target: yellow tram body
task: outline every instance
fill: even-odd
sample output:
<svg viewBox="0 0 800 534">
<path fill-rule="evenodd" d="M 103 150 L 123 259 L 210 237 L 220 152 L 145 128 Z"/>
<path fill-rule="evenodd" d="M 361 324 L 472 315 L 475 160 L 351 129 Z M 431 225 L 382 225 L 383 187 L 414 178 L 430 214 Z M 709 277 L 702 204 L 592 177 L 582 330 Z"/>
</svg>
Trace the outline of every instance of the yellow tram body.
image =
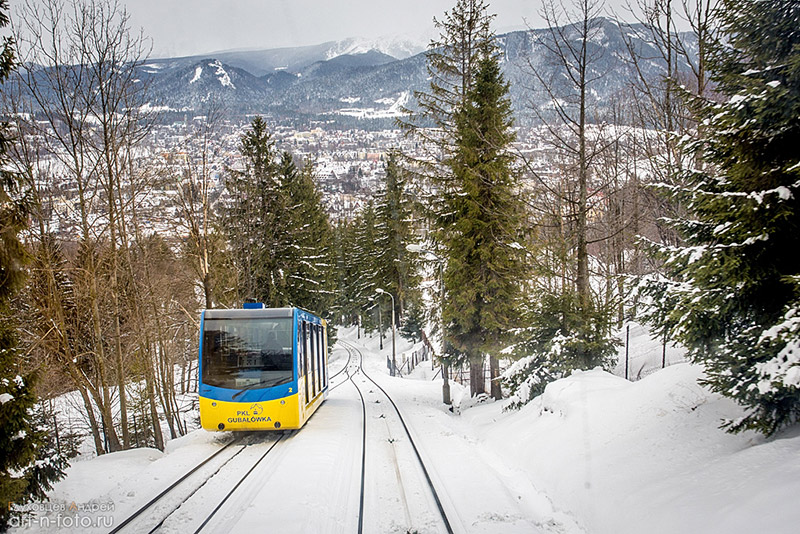
<svg viewBox="0 0 800 534">
<path fill-rule="evenodd" d="M 224 424 L 224 430 L 239 431 L 247 431 L 271 429 L 300 429 L 324 400 L 322 392 L 307 405 L 301 401 L 301 394 L 295 394 L 285 398 L 251 403 L 229 402 L 200 397 L 201 426 L 205 429 L 211 431 L 218 431 L 220 423 Z"/>
<path fill-rule="evenodd" d="M 266 309 L 262 307 L 248 307 L 241 310 L 205 310 L 201 316 L 199 403 L 201 426 L 208 431 L 246 431 L 296 429 L 301 428 L 327 397 L 328 387 L 327 360 L 327 325 L 324 320 L 297 308 Z"/>
</svg>

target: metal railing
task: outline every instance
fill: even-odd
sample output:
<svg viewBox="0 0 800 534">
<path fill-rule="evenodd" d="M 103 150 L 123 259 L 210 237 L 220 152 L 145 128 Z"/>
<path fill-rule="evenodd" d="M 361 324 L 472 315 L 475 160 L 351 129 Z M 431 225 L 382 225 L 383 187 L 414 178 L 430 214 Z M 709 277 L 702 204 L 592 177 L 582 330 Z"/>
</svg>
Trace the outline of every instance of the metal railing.
<svg viewBox="0 0 800 534">
<path fill-rule="evenodd" d="M 428 345 L 424 343 L 421 346 L 412 350 L 404 352 L 400 355 L 400 361 L 395 369 L 395 375 L 403 376 L 403 374 L 408 375 L 421 363 L 429 360 L 432 352 Z M 387 367 L 391 374 L 392 368 L 392 362 L 391 358 L 387 356 Z"/>
</svg>

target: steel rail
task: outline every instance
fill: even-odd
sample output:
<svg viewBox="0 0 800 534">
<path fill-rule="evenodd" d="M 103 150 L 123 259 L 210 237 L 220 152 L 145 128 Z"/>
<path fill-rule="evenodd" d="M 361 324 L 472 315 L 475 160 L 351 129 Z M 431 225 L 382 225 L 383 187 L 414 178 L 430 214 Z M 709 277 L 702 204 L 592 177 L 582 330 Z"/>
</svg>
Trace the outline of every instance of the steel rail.
<svg viewBox="0 0 800 534">
<path fill-rule="evenodd" d="M 363 355 L 358 347 L 342 340 L 338 341 L 347 348 L 351 349 L 359 355 L 359 371 L 371 382 L 378 388 L 389 401 L 395 410 L 412 447 L 433 497 L 448 534 L 455 534 L 443 506 L 437 491 L 409 429 L 399 409 L 394 401 L 388 393 L 373 379 L 363 370 Z M 362 456 L 362 484 L 361 511 L 359 521 L 359 533 L 362 533 L 361 528 L 363 513 L 363 497 L 364 461 L 366 437 L 366 414 L 364 411 L 364 446 Z M 356 387 L 362 400 L 362 407 L 365 411 L 365 405 L 360 389 L 357 385 Z M 351 375 L 350 380 L 355 384 Z"/>
<path fill-rule="evenodd" d="M 331 380 L 343 372 L 347 371 L 347 378 L 351 380 L 351 375 L 349 371 L 352 355 L 352 351 L 347 347 L 345 347 L 348 355 L 348 359 L 344 367 L 329 377 L 329 381 Z M 329 393 L 341 385 L 347 382 L 347 380 L 344 380 L 334 385 L 329 387 L 328 391 Z"/>
<path fill-rule="evenodd" d="M 366 410 L 366 402 L 360 389 L 353 379 L 355 373 L 348 373 L 348 378 L 355 388 L 359 395 L 362 411 L 362 447 L 361 464 L 360 487 L 358 526 L 357 534 L 363 534 L 364 505 L 365 497 L 366 451 L 367 421 Z M 349 354 L 348 361 L 349 363 L 353 349 L 344 345 Z"/>
<path fill-rule="evenodd" d="M 116 534 L 161 499 L 184 481 L 199 469 L 231 446 L 238 443 L 241 439 L 241 436 L 238 436 L 215 452 L 179 478 L 127 518 L 108 533 L 111 534 Z M 208 480 L 206 479 L 201 486 Z"/>
<path fill-rule="evenodd" d="M 194 534 L 198 534 L 204 528 L 217 512 L 221 509 L 224 504 L 233 494 L 244 481 L 255 469 L 261 462 L 276 446 L 285 436 L 292 435 L 297 431 L 287 431 L 289 432 L 282 433 L 241 478 L 237 483 L 225 496 L 205 519 L 201 525 L 194 531 Z"/>
</svg>

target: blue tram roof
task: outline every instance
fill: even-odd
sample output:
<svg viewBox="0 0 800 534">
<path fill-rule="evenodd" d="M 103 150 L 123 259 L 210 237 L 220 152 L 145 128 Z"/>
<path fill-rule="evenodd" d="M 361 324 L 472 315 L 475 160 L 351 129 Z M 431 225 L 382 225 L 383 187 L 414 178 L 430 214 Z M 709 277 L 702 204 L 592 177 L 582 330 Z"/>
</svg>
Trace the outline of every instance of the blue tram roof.
<svg viewBox="0 0 800 534">
<path fill-rule="evenodd" d="M 293 307 L 288 307 L 284 308 L 256 308 L 234 309 L 207 309 L 202 312 L 205 319 L 253 319 L 260 318 L 264 319 L 269 318 L 292 318 L 296 312 L 307 319 L 313 318 L 319 321 L 319 317 L 299 308 Z"/>
</svg>

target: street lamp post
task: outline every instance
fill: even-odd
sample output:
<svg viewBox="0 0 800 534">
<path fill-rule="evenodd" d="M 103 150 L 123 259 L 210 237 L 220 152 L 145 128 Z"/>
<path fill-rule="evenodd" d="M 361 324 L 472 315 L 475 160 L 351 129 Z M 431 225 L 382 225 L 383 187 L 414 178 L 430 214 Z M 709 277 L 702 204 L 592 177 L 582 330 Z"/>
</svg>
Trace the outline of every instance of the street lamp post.
<svg viewBox="0 0 800 534">
<path fill-rule="evenodd" d="M 443 269 L 445 260 L 433 252 L 418 245 L 410 244 L 405 248 L 409 251 L 433 256 L 439 265 L 439 292 L 440 296 L 439 319 L 439 324 L 441 340 L 440 347 L 441 354 L 440 355 L 443 379 L 442 394 L 443 403 L 449 405 L 451 404 L 450 388 L 449 383 L 449 367 L 444 352 L 444 327 L 442 318 L 442 314 L 444 302 L 444 290 Z"/>
<path fill-rule="evenodd" d="M 382 352 L 383 348 L 383 332 L 382 313 L 380 305 L 377 306 L 378 309 L 379 321 L 379 348 Z"/>
<path fill-rule="evenodd" d="M 390 374 L 391 376 L 395 376 L 396 364 L 396 342 L 395 307 L 395 302 L 394 298 L 392 294 L 378 287 L 375 291 L 379 294 L 383 294 L 387 295 L 391 298 L 392 306 L 391 314 L 392 332 L 392 368 Z"/>
</svg>

